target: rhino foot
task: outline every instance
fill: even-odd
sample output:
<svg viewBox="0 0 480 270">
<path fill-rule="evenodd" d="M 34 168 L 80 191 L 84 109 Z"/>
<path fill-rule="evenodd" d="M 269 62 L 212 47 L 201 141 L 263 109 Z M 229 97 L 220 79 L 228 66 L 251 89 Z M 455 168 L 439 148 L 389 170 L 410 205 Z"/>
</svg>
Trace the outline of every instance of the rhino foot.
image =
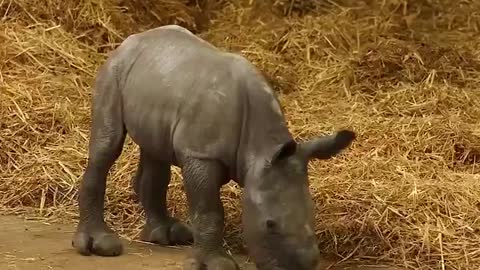
<svg viewBox="0 0 480 270">
<path fill-rule="evenodd" d="M 140 234 L 140 238 L 142 241 L 149 242 L 161 245 L 188 245 L 193 243 L 193 235 L 191 229 L 186 225 L 171 217 L 168 222 L 163 222 L 147 223 Z"/>
<path fill-rule="evenodd" d="M 82 230 L 82 229 L 77 230 L 72 241 L 72 246 L 77 249 L 80 254 L 86 256 L 93 254 L 101 256 L 120 256 L 123 252 L 123 246 L 121 241 L 119 237 L 105 225 L 99 228 L 93 229 Z"/>
<path fill-rule="evenodd" d="M 186 270 L 239 270 L 238 264 L 234 260 L 232 257 L 224 253 L 219 254 L 214 254 L 207 256 L 191 256 L 184 261 L 183 269 Z"/>
</svg>

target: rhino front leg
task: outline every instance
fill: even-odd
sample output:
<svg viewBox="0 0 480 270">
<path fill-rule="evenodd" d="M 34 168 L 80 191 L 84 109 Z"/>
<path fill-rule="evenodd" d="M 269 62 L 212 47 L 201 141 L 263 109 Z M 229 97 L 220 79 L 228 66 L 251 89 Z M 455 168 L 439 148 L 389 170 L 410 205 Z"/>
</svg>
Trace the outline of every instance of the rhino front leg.
<svg viewBox="0 0 480 270">
<path fill-rule="evenodd" d="M 140 235 L 141 240 L 162 245 L 183 245 L 193 243 L 193 238 L 191 230 L 185 225 L 174 218 L 169 216 L 167 209 L 166 200 L 168 185 L 171 179 L 170 164 L 156 160 L 148 155 L 140 148 L 140 159 L 136 175 L 134 181 L 135 190 L 145 211 L 146 217 L 146 224 Z"/>
<path fill-rule="evenodd" d="M 188 209 L 193 229 L 194 243 L 193 252 L 189 258 L 185 261 L 184 270 L 199 270 L 204 269 L 211 270 L 215 269 L 230 270 L 239 270 L 238 266 L 231 256 L 226 253 L 222 246 L 223 235 L 224 231 L 224 211 L 222 203 L 220 199 L 220 189 L 226 175 L 224 167 L 218 162 L 211 160 L 187 159 L 182 166 L 182 172 L 188 204 Z"/>
<path fill-rule="evenodd" d="M 114 75 L 107 66 L 103 66 L 100 70 L 96 84 L 96 88 L 95 97 L 93 103 L 91 133 L 89 145 L 89 151 L 88 162 L 79 191 L 79 206 L 80 218 L 76 233 L 73 238 L 72 244 L 80 254 L 85 255 L 95 254 L 103 256 L 115 256 L 120 255 L 123 251 L 122 243 L 117 235 L 108 227 L 104 221 L 104 199 L 106 187 L 106 180 L 109 170 L 121 153 L 126 134 L 123 122 L 121 107 L 120 97 L 116 92 L 116 84 Z"/>
</svg>

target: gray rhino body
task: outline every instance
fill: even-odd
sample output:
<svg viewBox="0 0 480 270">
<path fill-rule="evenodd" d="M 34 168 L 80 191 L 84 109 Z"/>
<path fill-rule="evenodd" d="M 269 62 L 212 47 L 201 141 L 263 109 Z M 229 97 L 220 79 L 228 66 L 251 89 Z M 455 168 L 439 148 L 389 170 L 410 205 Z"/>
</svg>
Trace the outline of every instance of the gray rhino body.
<svg viewBox="0 0 480 270">
<path fill-rule="evenodd" d="M 142 240 L 164 245 L 195 243 L 193 253 L 185 262 L 185 269 L 237 269 L 237 264 L 222 248 L 224 214 L 220 196 L 220 187 L 232 179 L 243 187 L 243 223 L 248 249 L 259 269 L 314 269 L 318 256 L 313 226 L 313 207 L 308 189 L 307 168 L 308 160 L 314 158 L 327 159 L 338 153 L 354 140 L 356 134 L 346 130 L 299 144 L 294 141 L 288 129 L 278 100 L 267 82 L 253 65 L 241 56 L 221 51 L 180 26 L 163 26 L 128 37 L 110 56 L 98 72 L 94 90 L 88 164 L 81 185 L 79 195 L 80 220 L 72 243 L 81 254 L 88 255 L 92 253 L 103 256 L 118 256 L 124 251 L 119 238 L 104 222 L 104 199 L 107 174 L 120 153 L 127 133 L 140 148 L 140 160 L 134 182 L 134 186 L 146 214 L 147 222 L 141 234 Z M 166 195 L 172 164 L 181 167 L 192 228 L 169 216 L 166 207 Z"/>
</svg>

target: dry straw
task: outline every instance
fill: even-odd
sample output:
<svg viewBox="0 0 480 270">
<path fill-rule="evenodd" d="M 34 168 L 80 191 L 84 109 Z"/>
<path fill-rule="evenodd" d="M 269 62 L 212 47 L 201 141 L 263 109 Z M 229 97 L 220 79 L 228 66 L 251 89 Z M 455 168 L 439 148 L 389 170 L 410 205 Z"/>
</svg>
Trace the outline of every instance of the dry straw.
<svg viewBox="0 0 480 270">
<path fill-rule="evenodd" d="M 0 141 L 0 198 L 3 213 L 23 212 L 34 209 L 34 214 L 65 222 L 73 222 L 78 218 L 76 200 L 78 182 L 85 168 L 89 130 L 91 85 L 97 68 L 105 60 L 106 54 L 131 33 L 167 23 L 176 23 L 186 26 L 220 47 L 242 53 L 264 71 L 279 92 L 293 134 L 300 140 L 345 127 L 356 129 L 360 136 L 351 149 L 333 160 L 311 163 L 311 190 L 317 205 L 316 229 L 322 252 L 338 254 L 345 259 L 365 259 L 389 261 L 409 269 L 478 269 L 480 265 L 480 200 L 480 184 L 478 162 L 480 155 L 480 94 L 478 90 L 480 83 L 480 3 L 476 1 L 408 1 L 404 0 L 322 1 L 243 1 L 199 3 L 194 1 L 2 0 L 0 4 L 0 78 L 1 82 Z M 108 184 L 106 218 L 118 232 L 129 238 L 135 238 L 143 222 L 142 210 L 133 195 L 130 180 L 134 173 L 138 154 L 136 147 L 129 141 L 121 157 L 111 172 Z M 222 189 L 228 221 L 226 243 L 235 251 L 241 251 L 239 199 L 240 190 L 233 184 Z M 168 204 L 172 214 L 186 218 L 185 198 L 178 172 L 175 168 Z"/>
</svg>

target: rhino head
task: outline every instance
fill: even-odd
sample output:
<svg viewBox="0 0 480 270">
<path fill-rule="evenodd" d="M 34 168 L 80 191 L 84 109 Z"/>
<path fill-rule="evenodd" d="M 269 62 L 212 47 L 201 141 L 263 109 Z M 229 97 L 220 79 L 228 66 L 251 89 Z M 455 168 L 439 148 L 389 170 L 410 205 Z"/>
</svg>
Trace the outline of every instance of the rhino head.
<svg viewBox="0 0 480 270">
<path fill-rule="evenodd" d="M 255 161 L 246 175 L 244 191 L 242 196 L 243 210 L 242 218 L 244 229 L 244 234 L 249 253 L 259 270 L 311 270 L 317 267 L 319 259 L 319 254 L 314 229 L 314 217 L 313 202 L 309 191 L 307 166 L 311 159 L 328 159 L 346 149 L 355 138 L 355 133 L 347 130 L 342 130 L 333 135 L 319 137 L 303 143 L 298 143 L 292 140 L 280 145 L 263 158 Z"/>
</svg>

